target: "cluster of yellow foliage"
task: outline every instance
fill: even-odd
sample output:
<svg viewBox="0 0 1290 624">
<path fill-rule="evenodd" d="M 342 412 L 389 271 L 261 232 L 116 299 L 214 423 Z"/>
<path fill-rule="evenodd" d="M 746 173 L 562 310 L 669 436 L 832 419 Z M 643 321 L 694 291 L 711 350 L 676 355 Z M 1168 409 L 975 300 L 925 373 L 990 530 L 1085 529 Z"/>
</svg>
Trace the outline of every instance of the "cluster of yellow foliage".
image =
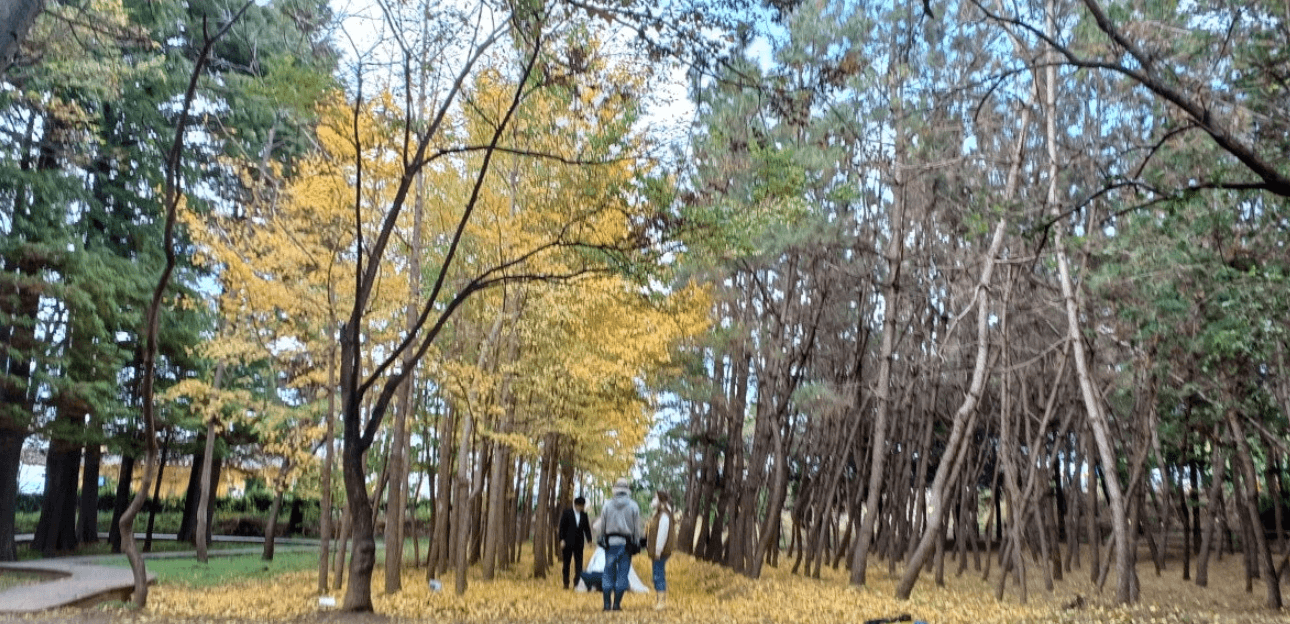
<svg viewBox="0 0 1290 624">
<path fill-rule="evenodd" d="M 420 169 L 394 225 L 391 247 L 377 259 L 370 249 L 409 174 L 403 123 L 420 115 L 387 89 L 356 105 L 338 92 L 319 108 L 318 151 L 299 160 L 288 174 L 269 160 L 244 171 L 246 186 L 257 191 L 247 202 L 201 214 L 184 210 L 183 218 L 197 249 L 195 261 L 219 273 L 221 332 L 201 349 L 228 374 L 184 381 L 166 396 L 180 407 L 224 425 L 238 419 L 258 433 L 265 466 L 282 466 L 273 478 L 278 489 L 301 477 L 310 488 L 336 368 L 336 331 L 353 301 L 356 262 L 375 262 L 380 269 L 360 322 L 363 345 L 362 376 L 371 375 L 407 336 L 407 315 L 422 308 L 437 277 L 445 282 L 434 309 L 454 309 L 414 378 L 435 399 L 411 414 L 421 435 L 443 439 L 455 428 L 470 432 L 461 445 L 485 441 L 522 458 L 536 458 L 542 439 L 565 446 L 580 470 L 599 476 L 623 474 L 648 431 L 653 410 L 640 385 L 668 370 L 673 347 L 706 327 L 707 293 L 694 287 L 648 288 L 617 273 L 616 266 L 642 240 L 633 229 L 646 222 L 653 208 L 639 192 L 636 179 L 654 165 L 647 137 L 633 126 L 649 69 L 604 53 L 597 42 L 587 42 L 585 89 L 531 89 L 509 124 L 479 189 L 474 188 L 485 155 L 477 146 L 490 143 L 496 121 L 505 116 L 516 87 L 503 66 L 485 66 L 467 90 L 471 106 L 450 112 L 451 123 L 430 142 L 428 164 Z M 475 292 L 459 306 L 447 303 L 459 292 Z M 441 416 L 467 416 L 469 427 Z M 461 226 L 459 246 L 449 244 Z M 432 313 L 421 334 L 436 322 Z"/>
<path fill-rule="evenodd" d="M 1031 578 L 1031 601 L 1022 606 L 1010 592 L 1003 602 L 993 599 L 994 581 L 985 581 L 970 571 L 959 578 L 947 572 L 946 586 L 938 589 L 930 582 L 923 584 L 908 603 L 892 599 L 896 577 L 886 575 L 886 565 L 873 566 L 867 588 L 849 588 L 845 571 L 823 570 L 820 580 L 789 574 L 787 567 L 767 568 L 762 579 L 753 581 L 725 569 L 678 553 L 668 564 L 668 609 L 654 612 L 652 595 L 630 594 L 624 599 L 624 613 L 614 614 L 613 622 L 708 623 L 747 622 L 858 622 L 907 614 L 929 624 L 1012 623 L 1050 622 L 1063 624 L 1122 623 L 1150 624 L 1286 622 L 1285 616 L 1264 610 L 1234 582 L 1219 582 L 1203 590 L 1179 579 L 1177 567 L 1156 578 L 1149 562 L 1139 568 L 1144 600 L 1133 607 L 1115 608 L 1107 606 L 1111 596 L 1098 594 L 1079 570 L 1050 593 L 1043 591 L 1039 578 Z M 405 569 L 403 592 L 374 596 L 377 613 L 397 619 L 458 622 L 577 622 L 606 621 L 599 594 L 562 591 L 558 574 L 542 580 L 529 578 L 531 556 L 526 561 L 500 573 L 495 581 L 482 583 L 473 569 L 472 590 L 459 598 L 449 590 L 434 592 L 427 587 L 422 569 Z M 152 591 L 149 612 L 164 618 L 230 618 L 260 621 L 324 619 L 312 572 L 284 576 L 271 583 L 250 583 L 199 589 L 163 584 Z M 1214 568 L 1215 579 L 1240 579 L 1239 557 L 1227 557 Z M 650 585 L 649 560 L 638 556 L 633 562 L 643 580 Z M 1077 595 L 1083 596 L 1087 606 L 1075 610 L 1064 607 Z M 344 621 L 344 616 L 327 614 L 326 621 Z"/>
</svg>

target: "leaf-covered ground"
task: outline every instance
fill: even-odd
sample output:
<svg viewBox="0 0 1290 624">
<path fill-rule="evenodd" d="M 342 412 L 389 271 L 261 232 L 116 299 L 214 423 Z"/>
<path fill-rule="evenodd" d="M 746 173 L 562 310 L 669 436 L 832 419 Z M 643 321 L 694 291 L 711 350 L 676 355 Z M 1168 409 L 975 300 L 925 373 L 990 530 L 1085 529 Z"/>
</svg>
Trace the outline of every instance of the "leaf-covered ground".
<svg viewBox="0 0 1290 624">
<path fill-rule="evenodd" d="M 477 623 L 633 622 L 682 623 L 860 622 L 905 614 L 929 624 L 1006 623 L 1084 623 L 1202 624 L 1290 622 L 1286 615 L 1263 610 L 1263 586 L 1256 581 L 1254 594 L 1245 593 L 1240 557 L 1227 556 L 1211 565 L 1211 587 L 1202 589 L 1181 580 L 1177 563 L 1157 578 L 1150 562 L 1139 565 L 1143 601 L 1130 608 L 1109 608 L 1113 578 L 1101 595 L 1089 583 L 1087 569 L 1074 571 L 1050 593 L 1043 589 L 1043 580 L 1032 561 L 1029 603 L 1021 605 L 1011 584 L 1002 602 L 993 599 L 998 567 L 988 582 L 970 570 L 956 579 L 948 561 L 946 587 L 938 589 L 927 574 L 908 603 L 892 599 L 895 578 L 888 576 L 885 561 L 872 565 L 867 588 L 848 588 L 845 572 L 825 568 L 819 580 L 792 575 L 785 568 L 766 568 L 762 579 L 755 581 L 680 554 L 668 564 L 669 607 L 660 613 L 653 610 L 654 595 L 627 594 L 622 613 L 604 614 L 599 594 L 562 591 L 557 573 L 541 581 L 528 578 L 531 565 L 528 561 L 486 583 L 472 570 L 468 592 L 459 598 L 450 590 L 431 592 L 421 570 L 406 568 L 403 591 L 391 596 L 376 592 L 377 620 Z M 38 617 L 46 621 L 138 622 L 237 621 L 346 624 L 371 621 L 373 616 L 354 616 L 320 609 L 315 572 L 298 572 L 271 579 L 197 588 L 167 582 L 154 586 L 146 614 L 101 610 L 94 614 L 65 613 Z M 648 560 L 637 559 L 635 568 L 648 585 L 650 578 Z M 1077 610 L 1064 608 L 1080 595 L 1086 604 Z M 382 587 L 383 572 L 378 568 L 373 580 L 374 587 Z M 330 593 L 340 602 L 344 592 Z"/>
</svg>

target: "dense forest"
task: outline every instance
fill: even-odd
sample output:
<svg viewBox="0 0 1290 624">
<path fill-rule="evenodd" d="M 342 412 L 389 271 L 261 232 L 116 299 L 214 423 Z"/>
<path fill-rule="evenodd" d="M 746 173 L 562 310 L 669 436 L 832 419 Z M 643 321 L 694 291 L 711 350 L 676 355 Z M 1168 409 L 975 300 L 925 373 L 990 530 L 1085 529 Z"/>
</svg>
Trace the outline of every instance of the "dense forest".
<svg viewBox="0 0 1290 624">
<path fill-rule="evenodd" d="M 1139 556 L 1205 586 L 1214 552 L 1241 552 L 1249 588 L 1261 583 L 1266 606 L 1277 610 L 1290 553 L 1286 497 L 1290 384 L 1290 8 L 1282 1 L 959 0 L 944 3 L 552 1 L 371 3 L 349 14 L 318 0 L 0 1 L 7 26 L 0 44 L 0 560 L 14 560 L 18 465 L 23 447 L 45 455 L 45 489 L 32 548 L 49 557 L 95 540 L 103 527 L 144 578 L 132 527 L 167 462 L 191 465 L 180 534 L 206 558 L 214 484 L 228 465 L 256 472 L 274 495 L 272 519 L 287 498 L 320 504 L 319 591 L 345 584 L 344 609 L 371 611 L 377 537 L 384 538 L 384 591 L 400 591 L 400 567 L 415 565 L 467 592 L 467 569 L 477 565 L 486 581 L 531 547 L 534 577 L 550 572 L 557 511 L 626 473 L 642 488 L 669 488 L 681 505 L 680 549 L 756 579 L 768 565 L 811 576 L 842 565 L 859 586 L 873 564 L 900 575 L 898 598 L 951 573 L 993 575 L 997 597 L 1027 600 L 1027 569 L 1039 567 L 1047 590 L 1071 573 L 1088 574 L 1124 604 L 1139 599 Z M 111 527 L 96 526 L 100 473 L 117 475 Z M 402 552 L 407 534 L 427 539 L 425 552 Z"/>
</svg>

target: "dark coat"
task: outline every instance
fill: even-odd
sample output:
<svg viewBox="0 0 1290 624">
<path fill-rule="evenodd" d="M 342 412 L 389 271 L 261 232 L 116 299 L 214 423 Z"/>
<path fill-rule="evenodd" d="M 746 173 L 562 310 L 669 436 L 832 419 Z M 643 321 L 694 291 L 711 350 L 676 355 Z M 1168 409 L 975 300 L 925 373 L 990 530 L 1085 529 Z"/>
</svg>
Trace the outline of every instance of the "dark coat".
<svg viewBox="0 0 1290 624">
<path fill-rule="evenodd" d="M 558 535 L 560 540 L 570 547 L 577 548 L 583 547 L 584 541 L 588 542 L 592 540 L 592 535 L 588 515 L 585 511 L 581 513 L 580 523 L 573 508 L 566 508 L 562 514 L 559 526 Z"/>
</svg>

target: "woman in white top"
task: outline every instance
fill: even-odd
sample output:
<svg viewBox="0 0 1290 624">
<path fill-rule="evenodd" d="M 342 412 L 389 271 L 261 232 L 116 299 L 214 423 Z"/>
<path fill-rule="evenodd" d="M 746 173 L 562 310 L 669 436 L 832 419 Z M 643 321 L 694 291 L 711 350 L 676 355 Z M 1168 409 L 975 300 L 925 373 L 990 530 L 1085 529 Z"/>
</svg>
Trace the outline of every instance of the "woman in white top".
<svg viewBox="0 0 1290 624">
<path fill-rule="evenodd" d="M 653 584 L 657 593 L 655 610 L 665 609 L 667 588 L 665 569 L 666 563 L 675 546 L 676 536 L 675 523 L 669 493 L 659 489 L 651 502 L 652 515 L 646 529 L 646 548 L 648 556 L 653 560 Z"/>
</svg>

